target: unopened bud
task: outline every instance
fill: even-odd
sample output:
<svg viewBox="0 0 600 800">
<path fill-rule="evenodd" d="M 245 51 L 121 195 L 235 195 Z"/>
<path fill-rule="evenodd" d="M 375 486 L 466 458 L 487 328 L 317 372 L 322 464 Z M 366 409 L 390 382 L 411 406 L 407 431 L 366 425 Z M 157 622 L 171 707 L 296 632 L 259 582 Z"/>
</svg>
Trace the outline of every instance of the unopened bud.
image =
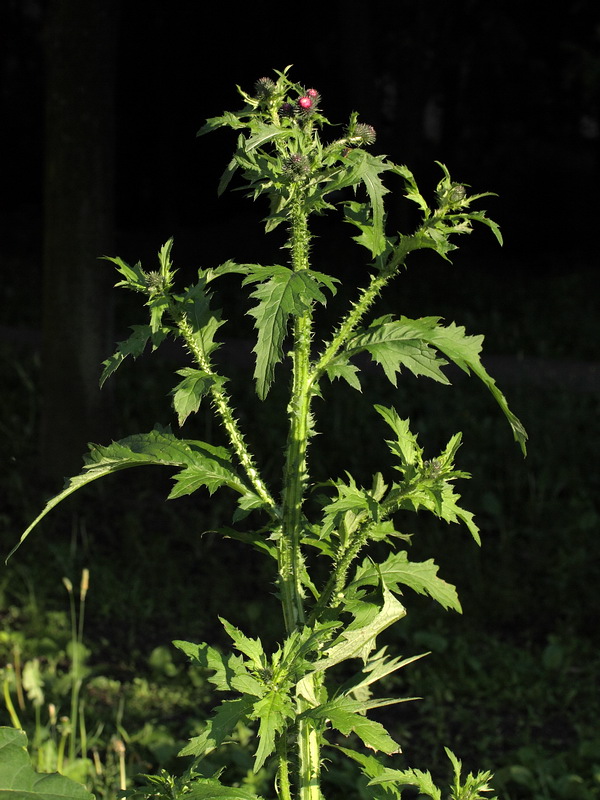
<svg viewBox="0 0 600 800">
<path fill-rule="evenodd" d="M 449 194 L 449 201 L 452 203 L 459 203 L 465 199 L 466 195 L 466 188 L 462 185 L 458 184 L 458 185 L 453 186 Z"/>
<path fill-rule="evenodd" d="M 165 288 L 165 282 L 163 277 L 160 272 L 155 271 L 151 271 L 145 275 L 145 281 L 148 292 L 151 295 L 157 294 Z"/>
<path fill-rule="evenodd" d="M 294 154 L 286 159 L 283 166 L 285 172 L 290 174 L 295 178 L 300 178 L 306 175 L 310 172 L 310 163 L 308 157 L 302 154 Z"/>
<path fill-rule="evenodd" d="M 346 134 L 346 139 L 347 143 L 353 146 L 360 146 L 373 144 L 376 139 L 376 132 L 373 126 L 363 123 L 359 123 L 350 126 Z"/>
<path fill-rule="evenodd" d="M 256 96 L 260 99 L 268 99 L 273 93 L 276 87 L 275 83 L 271 79 L 266 77 L 262 77 L 256 82 L 255 86 L 255 90 Z"/>
<path fill-rule="evenodd" d="M 374 127 L 368 124 L 362 123 L 358 123 L 355 128 L 354 136 L 361 138 L 361 144 L 369 145 L 374 143 L 376 139 L 376 132 Z"/>
</svg>

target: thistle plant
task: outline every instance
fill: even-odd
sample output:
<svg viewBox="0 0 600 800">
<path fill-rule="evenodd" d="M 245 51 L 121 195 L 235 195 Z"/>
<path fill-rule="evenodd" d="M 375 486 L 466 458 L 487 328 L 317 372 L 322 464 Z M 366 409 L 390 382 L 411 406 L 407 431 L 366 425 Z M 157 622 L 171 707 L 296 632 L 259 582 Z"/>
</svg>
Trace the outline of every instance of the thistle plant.
<svg viewBox="0 0 600 800">
<path fill-rule="evenodd" d="M 206 770 L 205 757 L 227 743 L 240 720 L 256 728 L 255 773 L 268 763 L 274 764 L 274 791 L 281 800 L 323 800 L 322 767 L 329 747 L 352 760 L 368 779 L 372 797 L 399 798 L 402 788 L 410 783 L 436 799 L 441 796 L 427 771 L 393 769 L 386 758 L 401 751 L 392 734 L 368 713 L 404 700 L 374 695 L 375 683 L 410 664 L 378 644 L 379 635 L 406 615 L 402 592 L 407 588 L 436 600 L 444 609 L 462 610 L 455 587 L 440 578 L 434 561 L 410 561 L 403 531 L 408 513 L 426 510 L 447 523 L 463 523 L 478 544 L 480 535 L 472 514 L 462 506 L 454 482 L 470 476 L 454 465 L 462 434 L 454 434 L 439 454 L 425 454 L 401 409 L 375 404 L 371 425 L 384 435 L 395 465 L 394 474 L 375 473 L 365 487 L 349 474 L 328 481 L 309 460 L 309 443 L 325 413 L 328 384 L 343 380 L 351 392 L 363 389 L 357 355 L 367 353 L 395 387 L 403 371 L 449 385 L 444 368 L 451 362 L 480 379 L 504 414 L 524 454 L 527 434 L 479 359 L 483 337 L 466 334 L 464 328 L 436 317 L 376 316 L 376 300 L 403 271 L 412 252 L 429 248 L 448 260 L 458 237 L 480 222 L 502 243 L 499 226 L 475 205 L 491 193 L 469 194 L 465 184 L 454 181 L 443 163 L 432 204 L 423 196 L 410 169 L 370 151 L 377 134 L 353 112 L 345 128 L 332 125 L 323 114 L 319 91 L 292 82 L 288 69 L 256 82 L 253 92 L 240 91 L 244 108 L 208 119 L 199 136 L 225 128 L 237 132 L 235 151 L 219 183 L 219 192 L 239 183 L 251 199 L 268 199 L 265 232 L 285 227 L 287 263 L 267 265 L 227 262 L 200 270 L 193 286 L 177 288 L 171 240 L 161 247 L 154 272 L 110 256 L 121 278 L 116 285 L 138 292 L 150 314 L 147 322 L 136 325 L 103 366 L 101 385 L 130 356 L 157 349 L 168 337 L 183 341 L 191 362 L 179 369 L 172 400 L 179 428 L 208 401 L 226 436 L 227 446 L 183 438 L 162 427 L 103 446 L 91 444 L 82 473 L 69 480 L 22 536 L 21 542 L 52 507 L 91 481 L 129 467 L 157 464 L 174 468 L 171 499 L 201 491 L 228 490 L 236 500 L 233 521 L 221 531 L 260 551 L 271 562 L 278 589 L 273 609 L 264 613 L 282 616 L 282 640 L 271 653 L 258 638 L 221 619 L 234 651 L 225 654 L 209 643 L 174 642 L 192 661 L 205 669 L 216 690 L 226 695 L 200 733 L 180 752 L 192 760 L 183 777 L 155 776 L 134 797 L 251 798 L 249 789 L 227 788 L 227 775 Z M 227 275 L 236 275 L 248 293 L 256 332 L 254 379 L 257 396 L 266 403 L 276 376 L 289 383 L 287 430 L 280 485 L 269 485 L 239 423 L 225 376 L 213 361 L 224 319 L 213 301 L 213 288 Z M 367 261 L 364 283 L 323 341 L 316 335 L 315 312 L 339 288 L 336 276 L 311 267 L 311 219 L 325 213 L 342 214 Z M 397 183 L 407 201 L 417 206 L 420 221 L 412 233 L 399 233 L 386 213 L 386 180 Z M 489 789 L 487 772 L 460 780 L 460 761 L 449 752 L 456 778 L 450 796 L 475 798 Z M 343 684 L 332 680 L 332 673 L 345 675 Z"/>
</svg>

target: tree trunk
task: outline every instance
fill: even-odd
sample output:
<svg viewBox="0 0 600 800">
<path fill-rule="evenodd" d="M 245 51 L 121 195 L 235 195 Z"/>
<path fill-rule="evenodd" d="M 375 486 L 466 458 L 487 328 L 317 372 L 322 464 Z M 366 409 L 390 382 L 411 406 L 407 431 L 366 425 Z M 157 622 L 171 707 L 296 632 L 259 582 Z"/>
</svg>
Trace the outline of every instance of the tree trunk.
<svg viewBox="0 0 600 800">
<path fill-rule="evenodd" d="M 101 361 L 109 355 L 112 346 L 110 289 L 113 273 L 98 257 L 112 252 L 114 229 L 114 100 L 117 0 L 49 0 L 46 30 L 46 80 L 44 205 L 44 245 L 41 462 L 43 475 L 52 480 L 78 472 L 86 442 L 104 438 L 109 431 L 109 397 L 97 389 Z"/>
</svg>

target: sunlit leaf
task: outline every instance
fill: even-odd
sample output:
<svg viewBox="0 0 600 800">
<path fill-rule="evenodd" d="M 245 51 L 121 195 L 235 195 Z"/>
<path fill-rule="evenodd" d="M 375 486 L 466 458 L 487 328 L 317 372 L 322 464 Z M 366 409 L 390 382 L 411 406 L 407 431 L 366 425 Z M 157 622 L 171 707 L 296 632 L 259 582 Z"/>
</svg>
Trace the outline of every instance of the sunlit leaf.
<svg viewBox="0 0 600 800">
<path fill-rule="evenodd" d="M 38 773 L 34 771 L 27 749 L 27 737 L 24 731 L 6 727 L 0 727 L 0 800 L 94 800 L 93 795 L 82 785 L 58 773 Z"/>
<path fill-rule="evenodd" d="M 408 555 L 406 551 L 402 551 L 395 553 L 391 553 L 383 563 L 375 564 L 369 559 L 365 559 L 362 564 L 357 570 L 353 580 L 349 585 L 349 589 L 365 585 L 377 586 L 381 579 L 391 591 L 398 592 L 400 585 L 405 585 L 411 588 L 419 594 L 427 594 L 443 606 L 461 612 L 461 607 L 455 587 L 441 579 L 437 575 L 438 567 L 432 559 L 422 562 L 413 562 L 408 560 Z"/>
</svg>

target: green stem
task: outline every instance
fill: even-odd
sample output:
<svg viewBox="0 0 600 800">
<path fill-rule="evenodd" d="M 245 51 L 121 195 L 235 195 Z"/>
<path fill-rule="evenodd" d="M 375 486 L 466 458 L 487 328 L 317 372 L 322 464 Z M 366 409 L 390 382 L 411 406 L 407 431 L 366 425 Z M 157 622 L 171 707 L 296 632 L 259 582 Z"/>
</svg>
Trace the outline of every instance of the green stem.
<svg viewBox="0 0 600 800">
<path fill-rule="evenodd" d="M 301 720 L 299 724 L 299 738 L 300 787 L 299 800 L 322 800 L 322 795 L 320 789 L 320 751 L 319 736 L 313 724 L 306 720 Z M 310 707 L 307 701 L 302 701 L 300 710 Z"/>
<path fill-rule="evenodd" d="M 340 324 L 336 333 L 313 368 L 310 378 L 311 387 L 316 385 L 330 363 L 349 340 L 366 313 L 375 301 L 383 289 L 396 274 L 404 262 L 409 252 L 420 247 L 418 235 L 421 229 L 415 235 L 402 238 L 384 268 L 379 272 L 372 275 L 368 286 L 362 289 L 359 297 Z"/>
<path fill-rule="evenodd" d="M 352 563 L 368 539 L 369 529 L 373 523 L 367 523 L 362 530 L 355 533 L 351 541 L 341 553 L 338 558 L 334 568 L 313 609 L 308 620 L 307 625 L 314 625 L 325 609 L 331 605 L 337 605 L 337 597 L 345 588 L 348 571 Z"/>
<path fill-rule="evenodd" d="M 310 406 L 313 395 L 310 383 L 310 352 L 312 337 L 312 306 L 296 317 L 294 322 L 293 377 L 290 402 L 288 407 L 289 425 L 286 453 L 282 507 L 282 525 L 278 552 L 280 593 L 286 627 L 288 634 L 305 623 L 302 580 L 303 563 L 300 543 L 303 524 L 302 508 L 307 477 L 306 455 L 310 430 Z M 298 722 L 299 800 L 321 800 L 320 783 L 320 752 L 319 735 L 312 721 L 305 718 Z M 294 271 L 309 269 L 309 257 L 310 235 L 308 229 L 307 214 L 303 207 L 303 189 L 299 186 L 291 204 L 290 221 L 290 244 Z M 300 696 L 296 707 L 299 715 L 310 707 L 309 701 Z"/>
<path fill-rule="evenodd" d="M 22 726 L 14 707 L 10 693 L 8 675 L 6 674 L 11 667 L 12 666 L 7 664 L 5 676 L 3 680 L 3 692 L 5 705 L 9 714 L 13 727 L 17 729 L 22 729 Z"/>
<path fill-rule="evenodd" d="M 365 314 L 392 277 L 394 273 L 382 272 L 372 276 L 369 285 L 361 290 L 361 294 L 341 323 L 335 335 L 324 351 L 314 367 L 310 378 L 311 386 L 316 384 L 330 363 L 348 341 Z"/>
<path fill-rule="evenodd" d="M 339 552 L 334 568 L 314 607 L 307 621 L 307 625 L 312 626 L 320 617 L 324 610 L 330 606 L 337 605 L 339 595 L 345 588 L 350 567 L 362 548 L 368 542 L 370 530 L 374 523 L 369 519 L 354 533 L 351 540 L 344 549 Z M 399 509 L 400 505 L 410 494 L 410 489 L 403 491 L 396 490 L 390 493 L 380 506 L 379 522 L 386 519 Z"/>
<path fill-rule="evenodd" d="M 219 381 L 215 381 L 210 390 L 213 402 L 233 448 L 255 491 L 268 508 L 269 512 L 274 519 L 280 516 L 275 502 L 261 478 L 253 458 L 249 450 L 242 433 L 232 412 L 230 399 L 220 385 Z M 219 377 L 213 369 L 209 359 L 195 335 L 192 327 L 185 313 L 179 309 L 171 307 L 171 314 L 190 352 L 198 365 L 208 376 L 216 379 Z"/>
<path fill-rule="evenodd" d="M 278 765 L 276 781 L 276 789 L 279 800 L 292 800 L 289 772 L 289 758 L 286 739 L 285 732 L 279 739 L 277 743 L 277 753 Z"/>
<path fill-rule="evenodd" d="M 311 392 L 309 383 L 310 361 L 310 348 L 312 336 L 312 307 L 294 318 L 293 377 L 290 401 L 288 407 L 289 425 L 283 481 L 282 516 L 282 530 L 279 542 L 279 577 L 281 598 L 286 629 L 289 634 L 305 621 L 301 575 L 302 561 L 300 542 L 302 523 L 302 506 L 307 473 L 306 466 L 306 454 L 309 436 Z M 290 240 L 293 270 L 300 271 L 309 268 L 309 254 L 310 236 L 308 230 L 307 215 L 302 206 L 301 191 L 300 187 L 292 204 L 290 218 Z"/>
</svg>

